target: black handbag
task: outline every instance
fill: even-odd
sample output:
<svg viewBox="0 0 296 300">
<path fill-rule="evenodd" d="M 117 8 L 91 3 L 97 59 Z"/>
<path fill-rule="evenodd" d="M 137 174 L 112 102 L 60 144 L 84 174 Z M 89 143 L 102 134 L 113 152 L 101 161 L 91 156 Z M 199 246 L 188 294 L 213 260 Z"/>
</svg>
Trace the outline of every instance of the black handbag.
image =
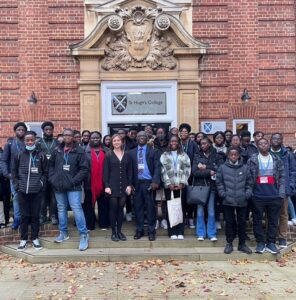
<svg viewBox="0 0 296 300">
<path fill-rule="evenodd" d="M 211 188 L 209 184 L 208 186 L 207 183 L 205 179 L 204 178 L 205 182 L 206 185 L 202 186 L 201 185 L 197 186 L 194 185 L 194 177 L 193 181 L 193 185 L 191 186 L 187 186 L 186 188 L 187 196 L 186 198 L 187 204 L 192 204 L 201 205 L 205 206 L 206 205 L 209 198 Z"/>
</svg>

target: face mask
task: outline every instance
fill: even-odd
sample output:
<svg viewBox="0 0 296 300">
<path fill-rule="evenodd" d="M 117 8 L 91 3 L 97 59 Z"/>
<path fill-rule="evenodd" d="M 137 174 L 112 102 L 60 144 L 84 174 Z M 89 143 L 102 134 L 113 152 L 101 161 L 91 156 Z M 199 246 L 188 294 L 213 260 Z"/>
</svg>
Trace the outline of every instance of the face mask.
<svg viewBox="0 0 296 300">
<path fill-rule="evenodd" d="M 27 145 L 26 146 L 26 150 L 31 151 L 35 150 L 36 146 L 35 144 L 31 146 Z"/>
</svg>

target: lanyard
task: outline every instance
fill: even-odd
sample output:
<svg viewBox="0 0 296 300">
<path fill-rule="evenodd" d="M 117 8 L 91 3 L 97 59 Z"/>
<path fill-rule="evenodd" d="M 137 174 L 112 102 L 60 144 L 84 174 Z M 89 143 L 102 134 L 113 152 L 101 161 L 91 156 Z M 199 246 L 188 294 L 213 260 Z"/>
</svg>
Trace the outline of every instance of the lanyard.
<svg viewBox="0 0 296 300">
<path fill-rule="evenodd" d="M 69 154 L 71 150 L 70 148 L 69 151 L 65 152 L 64 150 L 64 160 L 66 165 L 68 165 Z"/>
<path fill-rule="evenodd" d="M 43 137 L 42 140 L 47 149 L 47 152 L 50 153 L 53 145 L 54 143 L 54 139 L 53 139 L 51 144 L 52 145 L 48 146 L 44 139 Z"/>
<path fill-rule="evenodd" d="M 260 156 L 258 156 L 259 159 L 260 169 L 262 173 L 262 176 L 265 176 L 265 173 L 269 166 L 270 160 L 270 156 L 271 158 L 270 154 L 268 160 L 265 170 L 263 167 L 263 164 L 262 164 Z"/>
<path fill-rule="evenodd" d="M 187 142 L 184 146 L 182 143 L 183 149 L 183 151 L 187 153 L 189 141 L 188 139 Z"/>
<path fill-rule="evenodd" d="M 34 156 L 33 157 L 32 153 L 30 153 L 30 159 L 34 168 L 36 167 L 35 163 L 37 154 Z"/>
<path fill-rule="evenodd" d="M 21 150 L 17 140 L 15 140 L 16 145 L 17 149 L 18 154 L 20 151 Z"/>
<path fill-rule="evenodd" d="M 177 168 L 178 154 L 176 155 L 176 159 L 175 159 L 173 154 L 171 153 L 172 158 L 174 166 L 174 171 L 177 172 Z"/>
</svg>

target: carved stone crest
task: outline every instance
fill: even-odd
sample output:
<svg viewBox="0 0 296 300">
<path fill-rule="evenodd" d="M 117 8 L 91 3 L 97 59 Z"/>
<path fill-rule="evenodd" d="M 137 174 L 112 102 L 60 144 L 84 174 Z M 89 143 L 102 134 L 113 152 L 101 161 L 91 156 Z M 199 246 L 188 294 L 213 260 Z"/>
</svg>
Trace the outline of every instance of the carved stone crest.
<svg viewBox="0 0 296 300">
<path fill-rule="evenodd" d="M 172 43 L 169 37 L 163 34 L 170 26 L 170 20 L 168 16 L 161 13 L 161 9 L 146 8 L 138 6 L 131 9 L 117 9 L 113 15 L 111 15 L 108 21 L 108 27 L 112 33 L 107 39 L 106 44 L 105 57 L 102 64 L 102 68 L 106 70 L 123 70 L 142 68 L 147 68 L 155 70 L 175 69 L 176 65 L 176 61 L 173 55 Z"/>
</svg>

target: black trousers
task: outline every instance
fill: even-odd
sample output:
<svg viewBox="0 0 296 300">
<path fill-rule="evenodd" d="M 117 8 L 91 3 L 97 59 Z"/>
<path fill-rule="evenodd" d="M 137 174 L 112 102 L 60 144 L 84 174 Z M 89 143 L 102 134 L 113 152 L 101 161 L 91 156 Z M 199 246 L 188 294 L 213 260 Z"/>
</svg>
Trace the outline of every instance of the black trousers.
<svg viewBox="0 0 296 300">
<path fill-rule="evenodd" d="M 40 217 L 46 219 L 47 217 L 47 207 L 49 210 L 49 218 L 56 217 L 58 217 L 57 208 L 57 203 L 56 201 L 54 192 L 49 182 L 46 188 L 46 191 L 42 193 L 41 209 L 40 213 Z"/>
<path fill-rule="evenodd" d="M 252 198 L 253 220 L 253 229 L 255 237 L 257 242 L 270 243 L 275 243 L 278 229 L 279 217 L 280 212 L 283 200 L 281 199 L 274 199 L 270 200 L 258 199 Z M 262 223 L 263 219 L 263 215 L 266 210 L 267 216 L 267 227 L 266 238 L 264 231 Z"/>
<path fill-rule="evenodd" d="M 148 223 L 148 234 L 155 234 L 156 217 L 155 204 L 155 193 L 151 190 L 149 190 L 151 183 L 150 181 L 139 181 L 136 187 L 135 186 L 134 204 L 136 224 L 136 232 L 143 234 L 144 232 L 144 209 L 146 209 L 146 215 Z"/>
<path fill-rule="evenodd" d="M 94 230 L 95 228 L 96 219 L 95 212 L 94 208 L 92 204 L 92 194 L 90 190 L 85 190 L 85 197 L 84 202 L 82 205 L 83 210 L 85 217 L 86 222 L 86 226 L 88 230 Z"/>
<path fill-rule="evenodd" d="M 2 176 L 0 176 L 0 201 L 3 201 L 4 214 L 5 218 L 5 224 L 8 224 L 9 222 L 10 214 L 9 216 L 10 210 L 10 201 L 11 197 L 10 186 L 10 181 Z"/>
<path fill-rule="evenodd" d="M 225 230 L 227 243 L 232 243 L 238 233 L 239 240 L 239 244 L 241 245 L 245 244 L 246 230 L 246 215 L 247 207 L 241 207 L 225 206 L 224 204 L 224 216 L 226 224 L 225 226 Z"/>
<path fill-rule="evenodd" d="M 85 190 L 85 197 L 84 202 L 82 205 L 86 221 L 86 226 L 88 230 L 94 230 L 96 221 L 95 210 L 92 203 L 92 195 L 91 190 Z M 104 195 L 106 194 L 103 194 L 97 198 L 98 210 L 98 223 L 100 228 L 107 228 L 110 226 L 109 217 L 109 198 Z"/>
<path fill-rule="evenodd" d="M 177 225 L 173 227 L 171 227 L 168 216 L 167 218 L 168 226 L 168 234 L 169 236 L 176 235 L 184 235 L 184 222 Z M 171 200 L 171 190 L 169 189 L 165 189 L 165 196 L 166 200 Z M 173 192 L 175 198 L 180 197 L 180 190 L 174 190 Z M 183 213 L 184 216 L 184 211 L 182 207 Z M 183 193 L 185 189 L 183 189 L 182 192 Z M 181 196 L 182 198 L 182 195 Z"/>
<path fill-rule="evenodd" d="M 126 213 L 131 213 L 132 211 L 132 197 L 130 196 L 126 196 L 126 205 L 125 203 L 126 207 Z"/>
<path fill-rule="evenodd" d="M 31 225 L 31 236 L 32 240 L 37 239 L 39 235 L 40 224 L 39 221 L 41 202 L 41 197 L 42 197 L 41 193 L 35 194 L 26 194 L 19 192 L 19 203 L 21 216 L 20 231 L 21 236 L 21 240 L 28 240 L 28 226 Z"/>
<path fill-rule="evenodd" d="M 184 223 L 185 221 L 185 217 L 186 219 L 190 219 L 194 218 L 194 215 L 196 215 L 197 207 L 197 205 L 193 204 L 187 204 L 187 190 L 184 188 L 182 191 L 181 199 L 182 201 L 182 207 L 184 218 Z M 193 184 L 193 178 L 191 175 L 190 178 L 188 180 L 188 184 L 191 185 Z"/>
</svg>

